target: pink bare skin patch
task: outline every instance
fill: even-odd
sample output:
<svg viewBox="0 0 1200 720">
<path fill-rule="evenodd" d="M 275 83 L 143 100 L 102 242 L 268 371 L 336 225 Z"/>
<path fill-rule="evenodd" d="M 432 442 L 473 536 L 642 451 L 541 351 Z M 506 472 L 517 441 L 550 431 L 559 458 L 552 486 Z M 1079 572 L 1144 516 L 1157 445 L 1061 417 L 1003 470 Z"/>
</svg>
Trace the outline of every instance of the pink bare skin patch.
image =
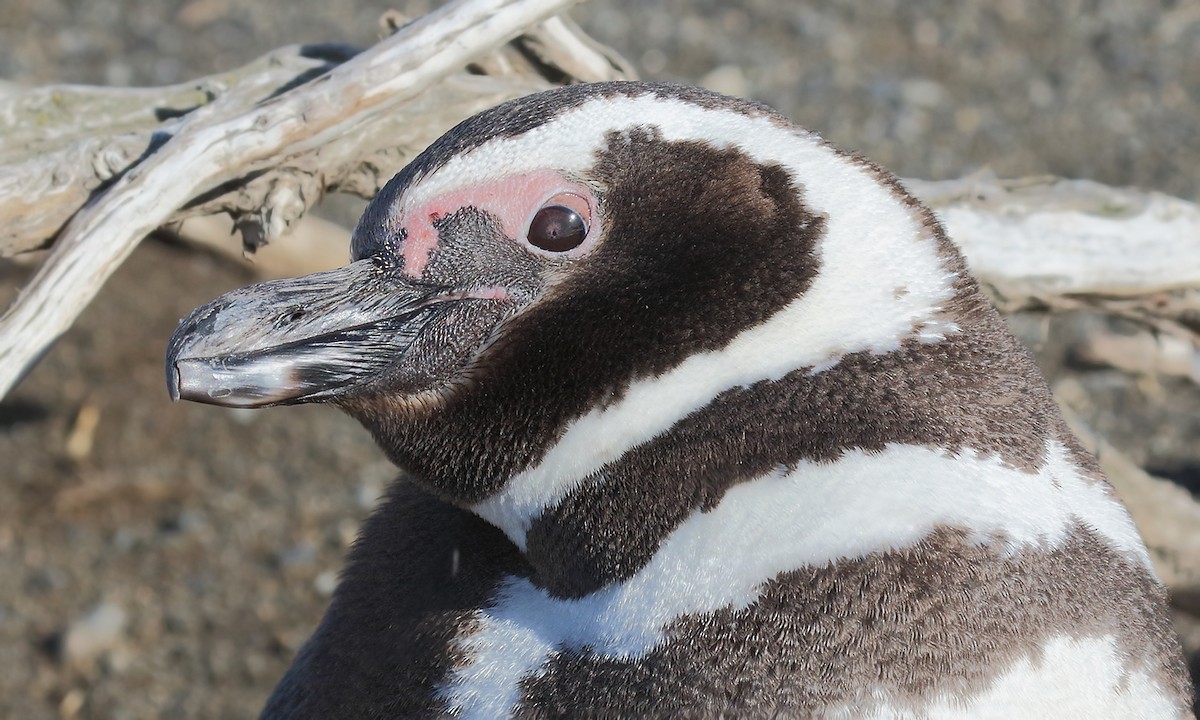
<svg viewBox="0 0 1200 720">
<path fill-rule="evenodd" d="M 439 241 L 434 223 L 464 207 L 475 207 L 498 218 L 505 235 L 521 243 L 531 217 L 545 202 L 557 195 L 568 194 L 577 196 L 594 209 L 592 193 L 584 186 L 571 181 L 553 170 L 539 170 L 528 173 L 516 174 L 443 193 L 413 206 L 402 206 L 399 214 L 400 224 L 406 231 L 406 238 L 401 248 L 404 274 L 414 279 L 421 278 Z"/>
</svg>

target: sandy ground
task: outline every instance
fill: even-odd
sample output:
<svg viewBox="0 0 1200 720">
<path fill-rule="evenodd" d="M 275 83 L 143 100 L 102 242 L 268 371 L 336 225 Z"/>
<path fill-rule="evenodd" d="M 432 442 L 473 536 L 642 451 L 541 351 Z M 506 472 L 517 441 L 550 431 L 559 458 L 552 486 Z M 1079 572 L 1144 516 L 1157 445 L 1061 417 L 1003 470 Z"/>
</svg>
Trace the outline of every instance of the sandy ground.
<svg viewBox="0 0 1200 720">
<path fill-rule="evenodd" d="M 358 425 L 322 406 L 245 412 L 169 403 L 164 388 L 161 353 L 176 320 L 195 306 L 251 279 L 247 269 L 153 240 L 139 249 L 75 326 L 0 408 L 0 718 L 223 718 L 252 716 L 321 615 L 348 542 L 394 472 Z M 1196 200 L 1200 192 L 1200 6 L 1194 3 L 1032 2 L 1011 1 L 832 3 L 593 0 L 573 13 L 590 32 L 624 52 L 649 77 L 695 82 L 766 101 L 842 145 L 862 151 L 906 176 L 944 179 L 988 167 L 1003 175 L 1053 174 L 1155 188 Z M 242 64 L 271 47 L 297 42 L 372 42 L 384 4 L 327 0 L 235 2 L 231 0 L 0 0 L 0 77 L 20 83 L 161 84 Z M 1091 394 L 1085 418 L 1134 459 L 1197 490 L 1200 475 L 1200 392 L 1181 382 L 1073 367 L 1065 361 L 1071 339 L 1095 321 L 1024 316 L 1013 321 L 1052 378 L 1075 377 Z M 0 302 L 11 298 L 29 270 L 0 263 Z M 1194 653 L 1200 644 L 1195 624 L 1180 615 Z M 405 11 L 418 15 L 429 3 L 408 3 Z"/>
</svg>

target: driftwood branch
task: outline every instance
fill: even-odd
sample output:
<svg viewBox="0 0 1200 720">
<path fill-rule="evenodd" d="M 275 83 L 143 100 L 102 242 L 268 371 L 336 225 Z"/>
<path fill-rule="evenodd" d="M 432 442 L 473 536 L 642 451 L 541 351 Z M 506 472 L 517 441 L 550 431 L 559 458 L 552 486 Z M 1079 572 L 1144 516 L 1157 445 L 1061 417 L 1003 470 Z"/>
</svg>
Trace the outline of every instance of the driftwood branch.
<svg viewBox="0 0 1200 720">
<path fill-rule="evenodd" d="M 936 211 L 967 256 L 974 271 L 1009 302 L 1027 302 L 1030 298 L 1083 295 L 1130 297 L 1156 292 L 1200 287 L 1200 206 L 1162 193 L 1110 187 L 1095 182 L 1044 177 L 1005 181 L 981 175 L 949 181 L 906 180 L 906 185 Z"/>
<path fill-rule="evenodd" d="M 213 103 L 222 99 L 224 120 L 306 77 L 326 72 L 359 52 L 352 47 L 284 47 L 236 70 L 165 88 L 114 88 L 83 86 L 48 86 L 0 98 L 0 230 L 0 255 L 10 255 L 46 246 L 91 196 L 102 192 L 141 159 L 154 152 L 196 118 L 198 109 L 207 108 L 211 119 Z"/>
<path fill-rule="evenodd" d="M 1088 305 L 1175 331 L 1200 331 L 1200 208 L 1196 204 L 1155 192 L 1115 188 L 1089 181 L 1046 178 L 1003 180 L 984 176 L 950 181 L 905 181 L 913 191 L 938 212 L 949 233 L 962 248 L 974 273 L 987 285 L 1003 311 L 1036 308 L 1068 309 Z"/>
<path fill-rule="evenodd" d="M 905 181 L 910 189 L 936 210 L 995 303 L 1006 313 L 1029 308 L 1056 311 L 1090 308 L 1134 321 L 1154 331 L 1135 342 L 1098 342 L 1085 349 L 1093 358 L 1128 370 L 1164 371 L 1200 382 L 1200 205 L 1159 193 L 1110 187 L 1089 181 L 1040 178 L 1005 180 L 981 176 L 952 181 Z"/>
<path fill-rule="evenodd" d="M 140 240 L 154 230 L 190 216 L 226 212 L 234 216 L 247 244 L 255 246 L 281 234 L 329 189 L 370 196 L 417 151 L 459 119 L 502 100 L 571 80 L 602 80 L 626 75 L 624 63 L 554 16 L 578 0 L 459 0 L 396 30 L 392 36 L 360 54 L 343 47 L 292 47 L 275 52 L 240 70 L 165 90 L 132 90 L 61 87 L 0 95 L 0 227 L 18 228 L 0 237 L 0 254 L 9 255 L 54 243 L 51 254 L 0 321 L 0 397 L 7 393 L 44 349 L 63 332 Z M 519 46 L 494 52 L 523 33 Z"/>
</svg>

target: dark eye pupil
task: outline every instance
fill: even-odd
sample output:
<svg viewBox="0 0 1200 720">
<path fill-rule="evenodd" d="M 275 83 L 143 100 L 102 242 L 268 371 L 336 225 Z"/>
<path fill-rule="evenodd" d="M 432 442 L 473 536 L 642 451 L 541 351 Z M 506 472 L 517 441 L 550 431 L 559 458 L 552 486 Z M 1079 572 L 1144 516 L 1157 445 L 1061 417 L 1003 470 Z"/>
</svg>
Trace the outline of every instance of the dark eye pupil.
<svg viewBox="0 0 1200 720">
<path fill-rule="evenodd" d="M 588 229 L 581 215 L 568 207 L 555 205 L 542 208 L 534 217 L 528 232 L 528 241 L 537 247 L 550 252 L 564 252 L 578 247 L 586 237 Z"/>
</svg>

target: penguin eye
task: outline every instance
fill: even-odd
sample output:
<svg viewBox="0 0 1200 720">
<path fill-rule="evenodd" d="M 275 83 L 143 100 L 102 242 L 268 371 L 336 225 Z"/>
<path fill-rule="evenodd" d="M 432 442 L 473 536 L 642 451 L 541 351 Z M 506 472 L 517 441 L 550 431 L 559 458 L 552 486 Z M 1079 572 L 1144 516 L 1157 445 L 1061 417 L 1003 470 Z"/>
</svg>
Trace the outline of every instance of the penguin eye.
<svg viewBox="0 0 1200 720">
<path fill-rule="evenodd" d="M 549 252 L 559 253 L 571 250 L 582 244 L 588 234 L 588 227 L 583 217 L 572 208 L 561 205 L 549 205 L 540 209 L 533 218 L 527 234 L 528 241 L 536 247 Z"/>
</svg>

